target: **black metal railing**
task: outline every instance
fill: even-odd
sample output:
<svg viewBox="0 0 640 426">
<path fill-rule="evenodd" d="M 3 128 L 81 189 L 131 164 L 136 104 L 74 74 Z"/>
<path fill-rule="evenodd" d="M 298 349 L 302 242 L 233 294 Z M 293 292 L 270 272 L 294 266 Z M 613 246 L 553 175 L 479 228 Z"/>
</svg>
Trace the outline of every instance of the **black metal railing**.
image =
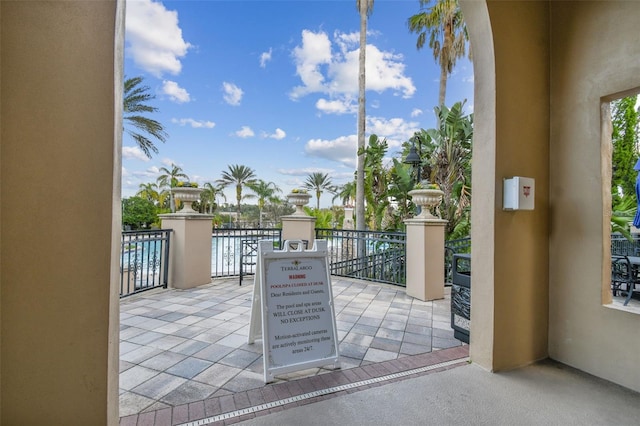
<svg viewBox="0 0 640 426">
<path fill-rule="evenodd" d="M 212 233 L 212 277 L 239 276 L 242 280 L 242 276 L 255 273 L 256 260 L 257 254 L 257 242 L 261 240 L 270 240 L 274 241 L 274 247 L 279 248 L 281 244 L 281 229 L 275 228 L 248 228 L 246 229 L 214 229 Z"/>
<path fill-rule="evenodd" d="M 444 264 L 445 272 L 445 284 L 449 285 L 452 283 L 453 269 L 453 258 L 454 254 L 467 254 L 471 252 L 471 238 L 466 238 L 451 240 L 445 242 L 445 266 Z"/>
<path fill-rule="evenodd" d="M 625 236 L 615 233 L 617 234 L 611 234 L 611 254 L 621 256 L 640 256 L 640 236 L 636 234 L 632 234 L 632 240 L 628 240 Z"/>
<path fill-rule="evenodd" d="M 123 231 L 121 241 L 120 270 L 120 298 L 137 293 L 159 287 L 167 288 L 168 276 L 170 237 L 172 230 L 163 230 L 139 231 Z"/>
<path fill-rule="evenodd" d="M 392 284 L 400 286 L 406 286 L 406 234 L 398 232 L 366 231 L 326 229 L 316 229 L 316 239 L 326 240 L 329 251 L 330 271 L 331 275 L 350 277 L 377 282 Z"/>
</svg>

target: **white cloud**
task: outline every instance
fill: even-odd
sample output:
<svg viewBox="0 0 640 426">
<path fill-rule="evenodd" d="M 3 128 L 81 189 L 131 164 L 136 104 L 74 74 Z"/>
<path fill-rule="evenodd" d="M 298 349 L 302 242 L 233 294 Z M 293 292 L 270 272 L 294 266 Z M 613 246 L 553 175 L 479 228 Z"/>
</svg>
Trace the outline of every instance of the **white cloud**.
<svg viewBox="0 0 640 426">
<path fill-rule="evenodd" d="M 321 31 L 316 33 L 303 29 L 301 44 L 293 49 L 292 55 L 296 66 L 296 72 L 303 84 L 293 88 L 289 95 L 291 99 L 295 100 L 312 93 L 321 93 L 329 95 L 331 99 L 316 104 L 323 112 L 340 113 L 337 107 L 340 103 L 347 105 L 349 99 L 358 95 L 358 60 L 359 50 L 357 33 L 333 33 L 333 44 L 326 33 Z M 411 78 L 405 75 L 405 67 L 402 55 L 382 51 L 372 44 L 367 44 L 366 72 L 367 76 L 367 89 L 379 92 L 391 90 L 405 98 L 411 98 L 416 90 Z"/>
<path fill-rule="evenodd" d="M 270 48 L 268 52 L 263 52 L 260 56 L 260 66 L 261 68 L 265 68 L 266 67 L 266 63 L 270 61 L 272 58 L 272 48 Z"/>
<path fill-rule="evenodd" d="M 470 75 L 462 78 L 462 81 L 466 83 L 474 83 L 474 74 L 472 74 Z"/>
<path fill-rule="evenodd" d="M 339 162 L 347 166 L 356 167 L 357 140 L 357 135 L 350 135 L 348 136 L 342 136 L 332 140 L 313 139 L 308 141 L 305 146 L 306 153 L 313 156 Z"/>
<path fill-rule="evenodd" d="M 279 128 L 277 128 L 274 133 L 270 134 L 269 134 L 265 132 L 263 133 L 263 137 L 268 138 L 270 138 L 278 140 L 284 139 L 286 136 L 286 132 Z"/>
<path fill-rule="evenodd" d="M 174 164 L 180 166 L 183 166 L 174 160 L 169 158 L 165 158 L 161 160 L 161 163 L 165 166 L 171 168 Z M 160 169 L 155 168 L 158 170 Z"/>
<path fill-rule="evenodd" d="M 393 118 L 389 119 L 378 117 L 367 117 L 367 134 L 375 134 L 380 138 L 386 138 L 388 144 L 389 150 L 401 146 L 403 142 L 407 141 L 415 132 L 421 130 L 417 122 L 407 122 L 400 118 Z"/>
<path fill-rule="evenodd" d="M 165 73 L 176 75 L 180 73 L 182 66 L 180 59 L 187 54 L 188 49 L 192 46 L 182 38 L 182 32 L 178 22 L 178 15 L 176 11 L 167 10 L 163 4 L 154 2 L 150 0 L 127 1 L 126 14 L 126 31 L 125 38 L 127 42 L 126 53 L 132 57 L 137 66 L 159 78 Z"/>
<path fill-rule="evenodd" d="M 278 173 L 285 175 L 294 176 L 306 176 L 312 173 L 321 173 L 334 175 L 332 174 L 336 171 L 333 169 L 319 168 L 307 167 L 309 168 L 291 169 L 277 169 Z"/>
<path fill-rule="evenodd" d="M 123 168 L 123 176 L 128 176 L 128 183 L 131 184 L 136 180 L 137 182 L 150 181 L 154 181 L 161 174 L 157 166 L 152 166 L 145 170 L 128 171 Z"/>
<path fill-rule="evenodd" d="M 122 157 L 126 159 L 136 159 L 147 162 L 149 161 L 149 159 L 140 148 L 136 146 L 134 147 L 126 146 L 122 146 Z"/>
<path fill-rule="evenodd" d="M 356 163 L 357 145 L 357 135 L 347 135 L 331 140 L 313 139 L 308 141 L 305 146 L 305 151 L 308 155 L 338 162 L 348 167 L 355 167 Z M 417 122 L 407 122 L 400 118 L 387 119 L 378 117 L 367 117 L 367 141 L 370 134 L 375 134 L 381 139 L 386 139 L 388 144 L 390 155 L 394 148 L 399 147 L 412 136 L 415 132 L 420 130 Z"/>
<path fill-rule="evenodd" d="M 188 92 L 183 88 L 179 87 L 178 83 L 173 81 L 163 80 L 162 93 L 168 95 L 171 100 L 177 103 L 184 103 L 190 101 L 190 96 Z"/>
<path fill-rule="evenodd" d="M 255 134 L 253 130 L 248 126 L 241 126 L 243 127 L 239 130 L 235 132 L 235 135 L 242 138 L 246 138 L 255 136 Z"/>
<path fill-rule="evenodd" d="M 323 98 L 318 99 L 316 103 L 316 108 L 323 113 L 328 114 L 339 114 L 356 113 L 358 106 L 353 99 L 353 98 L 349 97 L 343 99 L 327 100 Z"/>
<path fill-rule="evenodd" d="M 236 85 L 232 83 L 227 82 L 223 82 L 223 86 L 222 89 L 224 93 L 223 97 L 226 102 L 230 105 L 236 106 L 240 105 L 241 100 L 244 93 L 242 89 L 241 89 Z"/>
<path fill-rule="evenodd" d="M 184 118 L 180 119 L 172 118 L 171 122 L 178 124 L 181 126 L 189 125 L 193 128 L 211 128 L 215 127 L 215 123 L 210 121 L 200 120 L 195 120 L 191 118 Z"/>
<path fill-rule="evenodd" d="M 423 112 L 422 110 L 418 108 L 414 108 L 411 113 L 411 117 L 416 117 L 422 114 L 423 114 Z"/>
<path fill-rule="evenodd" d="M 302 30 L 302 45 L 294 48 L 293 53 L 294 61 L 296 65 L 296 72 L 302 81 L 303 86 L 294 87 L 290 95 L 294 100 L 309 93 L 318 92 L 325 92 L 324 77 L 319 67 L 324 64 L 330 64 L 332 59 L 331 48 L 331 43 L 326 33 L 322 32 L 317 33 L 307 30 Z"/>
</svg>

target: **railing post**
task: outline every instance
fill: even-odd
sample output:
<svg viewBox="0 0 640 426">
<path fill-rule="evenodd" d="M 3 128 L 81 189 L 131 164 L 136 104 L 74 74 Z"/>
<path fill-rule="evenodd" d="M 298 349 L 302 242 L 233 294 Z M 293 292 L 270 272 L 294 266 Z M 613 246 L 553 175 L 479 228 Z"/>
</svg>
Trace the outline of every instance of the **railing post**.
<svg viewBox="0 0 640 426">
<path fill-rule="evenodd" d="M 288 216 L 282 216 L 282 241 L 291 240 L 299 240 L 308 241 L 307 248 L 312 249 L 315 239 L 315 224 L 317 218 L 305 215 L 292 215 Z"/>
<path fill-rule="evenodd" d="M 406 220 L 406 251 L 407 267 L 406 274 L 407 278 L 406 295 L 425 301 L 440 299 L 444 299 L 444 231 L 447 221 L 440 219 L 423 219 L 416 218 Z"/>
<path fill-rule="evenodd" d="M 176 212 L 178 213 L 160 215 L 162 228 L 173 229 L 173 235 L 170 247 L 169 266 L 169 286 L 176 288 L 185 289 L 211 283 L 212 224 L 212 215 L 187 212 Z"/>
</svg>

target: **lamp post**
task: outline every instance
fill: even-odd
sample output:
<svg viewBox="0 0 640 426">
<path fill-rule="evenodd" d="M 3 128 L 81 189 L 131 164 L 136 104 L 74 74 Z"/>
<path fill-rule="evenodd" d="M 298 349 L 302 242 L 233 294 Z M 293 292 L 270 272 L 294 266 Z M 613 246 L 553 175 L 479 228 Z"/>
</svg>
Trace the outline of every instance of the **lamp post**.
<svg viewBox="0 0 640 426">
<path fill-rule="evenodd" d="M 406 164 L 410 164 L 414 170 L 415 174 L 415 183 L 418 183 L 420 180 L 420 169 L 421 159 L 416 149 L 415 143 L 415 139 L 412 140 L 412 145 L 407 156 L 402 162 Z"/>
</svg>

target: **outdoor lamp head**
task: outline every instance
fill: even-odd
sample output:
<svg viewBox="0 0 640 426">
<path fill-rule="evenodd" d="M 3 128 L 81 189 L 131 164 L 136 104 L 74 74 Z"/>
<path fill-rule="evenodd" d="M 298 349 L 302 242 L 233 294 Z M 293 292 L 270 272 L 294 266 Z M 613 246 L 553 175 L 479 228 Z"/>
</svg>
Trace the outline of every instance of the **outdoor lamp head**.
<svg viewBox="0 0 640 426">
<path fill-rule="evenodd" d="M 634 170 L 639 171 L 640 171 L 640 160 L 639 158 L 634 167 Z"/>
<path fill-rule="evenodd" d="M 407 156 L 404 160 L 403 162 L 407 164 L 416 165 L 421 163 L 421 161 L 420 157 L 417 152 L 414 144 L 410 149 L 410 150 Z"/>
</svg>

